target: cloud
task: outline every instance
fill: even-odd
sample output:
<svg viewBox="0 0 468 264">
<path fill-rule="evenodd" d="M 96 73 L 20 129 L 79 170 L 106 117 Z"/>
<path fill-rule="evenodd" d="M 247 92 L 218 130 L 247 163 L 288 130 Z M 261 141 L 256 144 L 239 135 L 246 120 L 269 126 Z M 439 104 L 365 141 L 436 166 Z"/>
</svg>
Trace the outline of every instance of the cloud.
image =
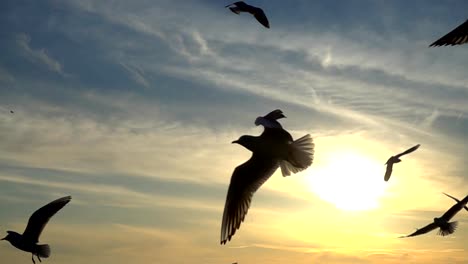
<svg viewBox="0 0 468 264">
<path fill-rule="evenodd" d="M 62 65 L 56 60 L 49 55 L 45 49 L 36 50 L 30 47 L 31 37 L 26 34 L 22 33 L 17 35 L 17 43 L 24 53 L 25 52 L 26 57 L 32 61 L 37 62 L 43 64 L 48 67 L 48 69 L 52 71 L 60 74 L 64 74 Z"/>
</svg>

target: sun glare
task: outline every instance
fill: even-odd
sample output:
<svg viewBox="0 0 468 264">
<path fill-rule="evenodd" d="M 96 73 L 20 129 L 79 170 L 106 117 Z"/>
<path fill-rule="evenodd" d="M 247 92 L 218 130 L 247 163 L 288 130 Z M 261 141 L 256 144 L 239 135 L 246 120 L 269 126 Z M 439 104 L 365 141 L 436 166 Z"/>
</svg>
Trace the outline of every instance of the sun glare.
<svg viewBox="0 0 468 264">
<path fill-rule="evenodd" d="M 322 199 L 333 204 L 338 208 L 345 210 L 368 210 L 378 208 L 379 204 L 379 199 L 384 193 L 386 186 L 387 186 L 383 179 L 384 168 L 384 164 L 356 152 L 350 151 L 341 151 L 330 153 L 325 159 L 323 165 L 316 169 L 313 176 L 309 177 L 310 189 Z"/>
</svg>

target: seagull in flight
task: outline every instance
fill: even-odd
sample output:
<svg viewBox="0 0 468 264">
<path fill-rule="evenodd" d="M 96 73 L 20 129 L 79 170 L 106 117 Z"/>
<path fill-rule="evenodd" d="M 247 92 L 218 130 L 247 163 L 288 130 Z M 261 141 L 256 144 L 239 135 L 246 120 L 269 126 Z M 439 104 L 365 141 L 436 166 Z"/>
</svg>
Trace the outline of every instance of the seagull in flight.
<svg viewBox="0 0 468 264">
<path fill-rule="evenodd" d="M 249 5 L 242 1 L 239 1 L 226 6 L 225 7 L 230 9 L 233 13 L 238 14 L 242 12 L 247 12 L 253 15 L 257 20 L 260 23 L 266 28 L 270 28 L 268 19 L 267 18 L 263 10 L 260 8 L 253 6 Z"/>
<path fill-rule="evenodd" d="M 464 23 L 459 26 L 430 45 L 429 47 L 442 46 L 452 45 L 450 46 L 458 45 L 468 43 L 468 21 L 467 19 Z"/>
<path fill-rule="evenodd" d="M 457 202 L 460 202 L 458 199 L 446 193 L 442 193 L 444 194 Z M 465 204 L 464 209 L 468 211 L 468 208 Z"/>
<path fill-rule="evenodd" d="M 417 145 L 397 155 L 390 157 L 386 163 L 384 164 L 387 165 L 385 174 L 384 179 L 386 181 L 388 181 L 391 175 L 393 168 L 393 164 L 401 162 L 400 157 L 404 155 L 408 154 L 416 150 L 420 147 L 420 144 Z"/>
<path fill-rule="evenodd" d="M 71 196 L 66 196 L 53 201 L 34 212 L 29 219 L 28 225 L 22 235 L 13 231 L 7 231 L 8 235 L 2 239 L 10 242 L 15 247 L 21 250 L 32 253 L 32 262 L 35 264 L 34 256 L 36 256 L 41 263 L 41 258 L 47 258 L 51 255 L 50 246 L 46 244 L 38 245 L 39 238 L 44 228 L 52 216 L 58 212 L 62 208 L 71 201 Z"/>
<path fill-rule="evenodd" d="M 437 228 L 441 228 L 440 229 L 437 234 L 444 236 L 454 233 L 457 227 L 458 223 L 457 221 L 449 222 L 450 219 L 455 216 L 458 212 L 464 208 L 468 201 L 468 194 L 464 199 L 458 202 L 454 205 L 446 212 L 442 216 L 438 218 L 434 218 L 434 222 L 420 229 L 418 229 L 413 233 L 409 235 L 400 237 L 400 238 L 411 237 L 427 233 Z"/>
<path fill-rule="evenodd" d="M 285 130 L 281 127 L 268 127 L 270 123 L 284 116 L 280 110 L 275 110 L 261 118 L 259 124 L 264 125 L 265 129 L 260 136 L 243 135 L 239 139 L 232 142 L 239 144 L 251 151 L 252 155 L 250 159 L 244 163 L 236 167 L 232 175 L 227 195 L 222 221 L 220 243 L 225 244 L 232 238 L 244 219 L 250 206 L 253 195 L 271 176 L 280 166 L 283 176 L 286 176 L 304 170 L 312 164 L 314 152 L 314 144 L 311 136 L 308 134 L 296 140 Z M 270 121 L 265 123 L 265 120 Z"/>
</svg>

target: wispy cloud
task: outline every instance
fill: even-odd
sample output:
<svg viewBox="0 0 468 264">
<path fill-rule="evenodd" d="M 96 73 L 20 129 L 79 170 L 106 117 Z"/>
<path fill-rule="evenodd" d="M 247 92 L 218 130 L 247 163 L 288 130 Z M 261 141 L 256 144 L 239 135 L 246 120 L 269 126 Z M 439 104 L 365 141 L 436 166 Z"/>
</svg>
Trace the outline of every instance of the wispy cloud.
<svg viewBox="0 0 468 264">
<path fill-rule="evenodd" d="M 48 69 L 52 71 L 60 74 L 64 74 L 62 65 L 58 61 L 53 58 L 47 53 L 46 49 L 34 49 L 30 46 L 31 38 L 30 36 L 24 33 L 22 33 L 17 35 L 17 43 L 24 53 L 25 51 L 25 56 L 30 60 L 45 65 Z"/>
</svg>

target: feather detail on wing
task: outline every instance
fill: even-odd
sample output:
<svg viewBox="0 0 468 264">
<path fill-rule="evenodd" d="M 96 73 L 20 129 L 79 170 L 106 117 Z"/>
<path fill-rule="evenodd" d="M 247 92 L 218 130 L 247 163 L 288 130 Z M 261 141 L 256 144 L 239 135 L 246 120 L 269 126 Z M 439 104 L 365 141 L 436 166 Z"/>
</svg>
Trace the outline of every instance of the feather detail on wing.
<svg viewBox="0 0 468 264">
<path fill-rule="evenodd" d="M 468 43 L 468 20 L 462 24 L 436 41 L 429 46 L 430 47 L 436 46 L 459 45 L 463 44 Z"/>
<path fill-rule="evenodd" d="M 260 187 L 275 171 L 279 165 L 278 161 L 263 157 L 257 154 L 253 154 L 251 158 L 246 162 L 240 165 L 234 170 L 229 187 L 226 200 L 223 216 L 221 230 L 221 239 L 220 243 L 223 244 L 230 240 L 243 221 L 249 209 L 251 201 L 253 195 Z"/>
</svg>

